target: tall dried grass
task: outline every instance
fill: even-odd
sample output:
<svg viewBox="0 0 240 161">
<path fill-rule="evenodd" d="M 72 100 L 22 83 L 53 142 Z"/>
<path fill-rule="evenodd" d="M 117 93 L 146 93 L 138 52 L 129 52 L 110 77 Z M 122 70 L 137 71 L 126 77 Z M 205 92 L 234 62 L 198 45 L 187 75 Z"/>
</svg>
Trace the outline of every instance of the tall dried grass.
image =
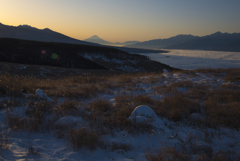
<svg viewBox="0 0 240 161">
<path fill-rule="evenodd" d="M 156 113 L 160 116 L 165 117 L 171 120 L 176 121 L 180 121 L 181 119 L 189 117 L 190 114 L 200 112 L 200 104 L 189 99 L 184 97 L 183 95 L 173 95 L 175 96 L 164 97 L 162 101 L 160 101 L 156 102 L 154 109 Z"/>
</svg>

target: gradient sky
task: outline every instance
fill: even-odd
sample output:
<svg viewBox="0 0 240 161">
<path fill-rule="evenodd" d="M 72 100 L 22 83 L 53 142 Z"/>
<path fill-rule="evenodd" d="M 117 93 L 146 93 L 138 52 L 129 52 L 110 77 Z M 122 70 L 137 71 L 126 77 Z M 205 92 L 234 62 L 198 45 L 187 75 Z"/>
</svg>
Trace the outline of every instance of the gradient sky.
<svg viewBox="0 0 240 161">
<path fill-rule="evenodd" d="M 166 38 L 180 34 L 191 34 L 199 36 L 207 35 L 218 31 L 231 33 L 236 32 L 240 33 L 240 0 L 0 0 L 0 21 L 2 24 L 15 26 L 27 24 L 40 29 L 49 28 L 53 30 L 64 34 L 68 36 L 82 40 L 92 36 L 96 35 L 108 41 L 115 42 L 120 42 L 132 40 L 144 41 L 153 39 Z"/>
</svg>

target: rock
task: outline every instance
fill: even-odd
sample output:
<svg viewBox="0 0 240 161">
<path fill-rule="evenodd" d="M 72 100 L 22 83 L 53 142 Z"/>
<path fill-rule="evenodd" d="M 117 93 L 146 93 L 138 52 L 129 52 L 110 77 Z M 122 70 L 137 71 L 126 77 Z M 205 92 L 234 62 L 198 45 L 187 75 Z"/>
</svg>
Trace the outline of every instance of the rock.
<svg viewBox="0 0 240 161">
<path fill-rule="evenodd" d="M 139 105 L 141 106 L 136 107 L 132 113 L 131 114 L 129 118 L 130 121 L 131 119 L 131 121 L 136 123 L 143 122 L 148 123 L 157 128 L 160 128 L 166 125 L 165 124 L 161 119 L 160 120 L 154 111 L 148 106 L 144 105 Z"/>
<path fill-rule="evenodd" d="M 75 126 L 89 128 L 88 123 L 81 117 L 69 116 L 64 117 L 60 118 L 57 122 L 56 120 L 56 124 L 58 124 L 70 126 Z"/>
<path fill-rule="evenodd" d="M 21 89 L 20 92 L 21 92 L 25 94 L 26 94 L 26 90 L 25 89 Z"/>
<path fill-rule="evenodd" d="M 167 69 L 163 69 L 163 73 L 168 73 L 168 70 Z"/>
<path fill-rule="evenodd" d="M 157 116 L 155 112 L 148 106 L 144 105 L 139 105 L 141 106 L 137 106 L 131 114 L 130 118 L 131 117 L 140 116 L 144 116 L 148 118 L 157 118 Z"/>
<path fill-rule="evenodd" d="M 51 102 L 52 102 L 52 98 L 51 100 L 41 89 L 37 89 L 36 91 L 36 95 L 43 99 L 48 101 Z"/>
</svg>

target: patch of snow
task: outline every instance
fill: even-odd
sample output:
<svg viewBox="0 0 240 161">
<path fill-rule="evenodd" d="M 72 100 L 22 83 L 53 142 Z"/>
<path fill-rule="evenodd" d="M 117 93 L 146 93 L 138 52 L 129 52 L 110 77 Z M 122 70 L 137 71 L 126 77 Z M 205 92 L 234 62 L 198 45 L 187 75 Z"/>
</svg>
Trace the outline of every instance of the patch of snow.
<svg viewBox="0 0 240 161">
<path fill-rule="evenodd" d="M 168 70 L 167 69 L 163 69 L 163 73 L 168 73 Z"/>
<path fill-rule="evenodd" d="M 88 124 L 87 123 L 84 119 L 80 117 L 71 116 L 68 116 L 60 118 L 57 122 L 56 120 L 56 124 L 60 124 L 65 125 L 73 126 L 75 125 L 79 127 L 79 126 L 82 127 L 89 128 Z"/>
</svg>

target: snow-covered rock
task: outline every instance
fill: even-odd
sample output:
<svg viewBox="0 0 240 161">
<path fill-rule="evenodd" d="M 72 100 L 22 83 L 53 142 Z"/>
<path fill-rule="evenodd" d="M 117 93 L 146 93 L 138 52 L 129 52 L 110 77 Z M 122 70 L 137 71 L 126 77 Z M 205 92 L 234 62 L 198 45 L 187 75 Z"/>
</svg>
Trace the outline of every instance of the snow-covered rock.
<svg viewBox="0 0 240 161">
<path fill-rule="evenodd" d="M 195 120 L 200 120 L 204 118 L 205 117 L 201 114 L 197 113 L 193 113 L 190 115 L 190 119 L 191 118 Z"/>
<path fill-rule="evenodd" d="M 137 117 L 135 116 L 139 117 L 144 116 L 148 118 L 157 118 L 157 116 L 155 112 L 148 106 L 144 105 L 139 105 L 141 106 L 137 106 L 131 114 L 130 118 L 131 117 Z"/>
<path fill-rule="evenodd" d="M 137 106 L 131 114 L 129 118 L 129 120 L 133 121 L 137 123 L 141 122 L 145 122 L 149 123 L 155 127 L 159 128 L 165 126 L 165 123 L 160 119 L 158 117 L 154 111 L 148 106 L 144 105 L 139 105 L 141 106 Z"/>
<path fill-rule="evenodd" d="M 51 100 L 41 89 L 37 89 L 36 91 L 36 95 L 45 100 L 49 100 L 47 101 L 52 102 L 52 98 Z"/>
<path fill-rule="evenodd" d="M 168 73 L 168 70 L 167 69 L 163 69 L 163 73 Z"/>
<path fill-rule="evenodd" d="M 89 127 L 87 122 L 81 117 L 69 116 L 64 117 L 60 118 L 57 122 L 56 120 L 56 124 L 66 125 L 75 126 L 88 128 Z"/>
</svg>

